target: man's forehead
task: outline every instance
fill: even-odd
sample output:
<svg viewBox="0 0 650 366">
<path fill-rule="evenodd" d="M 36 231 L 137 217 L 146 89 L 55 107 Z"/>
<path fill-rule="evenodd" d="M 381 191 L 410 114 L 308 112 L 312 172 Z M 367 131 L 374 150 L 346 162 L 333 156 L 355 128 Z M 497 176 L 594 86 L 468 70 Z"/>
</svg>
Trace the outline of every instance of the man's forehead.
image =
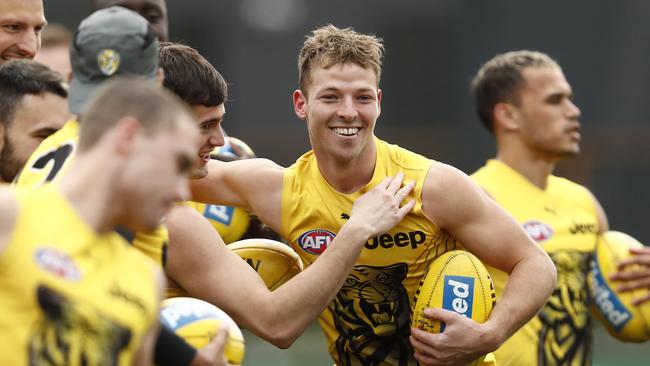
<svg viewBox="0 0 650 366">
<path fill-rule="evenodd" d="M 319 89 L 326 88 L 335 88 L 343 84 L 353 83 L 358 88 L 364 88 L 373 90 L 377 90 L 377 76 L 374 70 L 352 63 L 345 63 L 341 64 L 336 64 L 329 66 L 317 66 L 311 69 L 310 74 L 310 85 L 319 84 Z"/>
<path fill-rule="evenodd" d="M 34 25 L 43 24 L 46 22 L 42 0 L 0 0 L 0 20 L 6 20 L 11 19 L 11 20 L 35 23 Z"/>
<path fill-rule="evenodd" d="M 525 69 L 521 72 L 524 79 L 524 89 L 537 89 L 541 90 L 545 89 L 554 88 L 571 89 L 570 85 L 566 79 L 561 69 L 554 67 L 530 67 Z"/>
<path fill-rule="evenodd" d="M 59 121 L 58 117 L 67 114 L 67 99 L 49 92 L 42 95 L 26 94 L 22 99 L 17 109 L 13 124 L 21 123 L 24 116 L 25 122 L 30 124 L 24 127 L 29 131 L 36 131 L 42 129 L 60 129 L 66 121 L 65 119 Z M 57 111 L 51 108 L 59 108 Z"/>
</svg>

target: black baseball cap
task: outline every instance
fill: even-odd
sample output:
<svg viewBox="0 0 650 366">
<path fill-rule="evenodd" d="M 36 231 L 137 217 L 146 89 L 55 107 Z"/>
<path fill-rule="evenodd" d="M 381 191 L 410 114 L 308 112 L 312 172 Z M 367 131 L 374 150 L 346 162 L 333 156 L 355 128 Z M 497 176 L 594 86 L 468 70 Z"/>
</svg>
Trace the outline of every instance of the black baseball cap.
<svg viewBox="0 0 650 366">
<path fill-rule="evenodd" d="M 71 113 L 78 114 L 82 111 L 84 103 L 103 81 L 115 75 L 135 75 L 151 79 L 155 79 L 158 67 L 158 41 L 147 20 L 135 12 L 120 6 L 114 6 L 96 11 L 82 21 L 76 31 L 70 49 L 70 55 L 72 70 L 72 79 L 69 91 L 69 108 Z"/>
</svg>

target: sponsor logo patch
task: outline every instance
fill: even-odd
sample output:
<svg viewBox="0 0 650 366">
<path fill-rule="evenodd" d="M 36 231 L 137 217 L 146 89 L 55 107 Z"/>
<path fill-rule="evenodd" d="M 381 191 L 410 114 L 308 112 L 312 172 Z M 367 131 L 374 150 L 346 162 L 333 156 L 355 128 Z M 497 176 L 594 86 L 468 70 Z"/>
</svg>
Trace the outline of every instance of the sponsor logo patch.
<svg viewBox="0 0 650 366">
<path fill-rule="evenodd" d="M 417 230 L 418 231 L 402 232 L 398 232 L 393 235 L 386 233 L 380 235 L 369 239 L 365 245 L 365 248 L 370 249 L 375 249 L 379 247 L 388 249 L 395 246 L 398 247 L 405 247 L 409 246 L 413 249 L 417 249 L 417 246 L 424 243 L 426 239 L 426 235 L 423 231 Z"/>
<path fill-rule="evenodd" d="M 442 308 L 454 312 L 471 319 L 472 315 L 472 310 L 474 291 L 474 277 L 458 276 L 445 276 L 444 278 L 443 299 Z M 441 332 L 444 331 L 445 324 L 441 323 Z"/>
<path fill-rule="evenodd" d="M 554 232 L 552 228 L 548 225 L 542 222 L 533 220 L 526 222 L 522 225 L 531 238 L 537 242 L 542 242 L 547 240 L 553 236 Z"/>
<path fill-rule="evenodd" d="M 114 50 L 110 49 L 103 49 L 97 56 L 97 60 L 98 66 L 101 72 L 105 75 L 110 76 L 116 73 L 119 68 L 120 64 L 120 57 L 119 53 Z"/>
<path fill-rule="evenodd" d="M 70 282 L 79 282 L 81 279 L 81 272 L 71 258 L 65 253 L 57 249 L 47 247 L 43 247 L 36 250 L 34 258 L 38 266 L 51 274 Z"/>
<path fill-rule="evenodd" d="M 298 244 L 302 249 L 311 254 L 318 255 L 322 254 L 326 249 L 334 238 L 335 234 L 327 230 L 321 229 L 315 229 L 306 232 L 301 235 L 298 240 Z"/>
</svg>

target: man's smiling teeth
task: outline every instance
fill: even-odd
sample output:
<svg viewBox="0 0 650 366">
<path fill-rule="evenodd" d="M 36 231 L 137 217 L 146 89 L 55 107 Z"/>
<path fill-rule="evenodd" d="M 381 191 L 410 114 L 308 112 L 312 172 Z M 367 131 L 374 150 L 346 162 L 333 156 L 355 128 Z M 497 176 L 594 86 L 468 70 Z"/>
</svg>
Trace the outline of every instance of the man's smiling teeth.
<svg viewBox="0 0 650 366">
<path fill-rule="evenodd" d="M 350 136 L 358 134 L 359 128 L 332 128 L 332 130 L 338 134 L 346 136 Z"/>
</svg>

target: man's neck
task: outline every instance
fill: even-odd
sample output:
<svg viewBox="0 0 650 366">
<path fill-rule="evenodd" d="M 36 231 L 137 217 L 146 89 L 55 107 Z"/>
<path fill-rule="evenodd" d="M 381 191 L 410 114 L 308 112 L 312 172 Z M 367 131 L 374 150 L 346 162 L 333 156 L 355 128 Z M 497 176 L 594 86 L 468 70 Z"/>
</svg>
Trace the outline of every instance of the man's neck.
<svg viewBox="0 0 650 366">
<path fill-rule="evenodd" d="M 92 152 L 88 154 L 80 154 L 76 156 L 68 172 L 61 178 L 57 184 L 62 194 L 66 198 L 82 220 L 94 231 L 101 234 L 113 230 L 116 225 L 119 202 L 116 198 L 116 186 L 113 178 L 116 176 L 114 168 L 108 160 L 97 160 L 97 156 L 88 156 L 99 152 Z M 97 169 L 96 161 L 105 161 L 101 169 Z"/>
<path fill-rule="evenodd" d="M 556 165 L 556 161 L 534 156 L 528 151 L 516 152 L 501 150 L 497 154 L 496 159 L 509 166 L 523 176 L 533 184 L 542 190 L 546 189 L 548 182 L 548 178 L 554 170 Z"/>
<path fill-rule="evenodd" d="M 346 161 L 338 160 L 331 157 L 314 151 L 320 172 L 324 179 L 338 192 L 348 194 L 356 192 L 370 182 L 373 176 L 377 157 L 377 148 L 374 140 L 369 143 L 367 149 L 354 159 Z"/>
</svg>

